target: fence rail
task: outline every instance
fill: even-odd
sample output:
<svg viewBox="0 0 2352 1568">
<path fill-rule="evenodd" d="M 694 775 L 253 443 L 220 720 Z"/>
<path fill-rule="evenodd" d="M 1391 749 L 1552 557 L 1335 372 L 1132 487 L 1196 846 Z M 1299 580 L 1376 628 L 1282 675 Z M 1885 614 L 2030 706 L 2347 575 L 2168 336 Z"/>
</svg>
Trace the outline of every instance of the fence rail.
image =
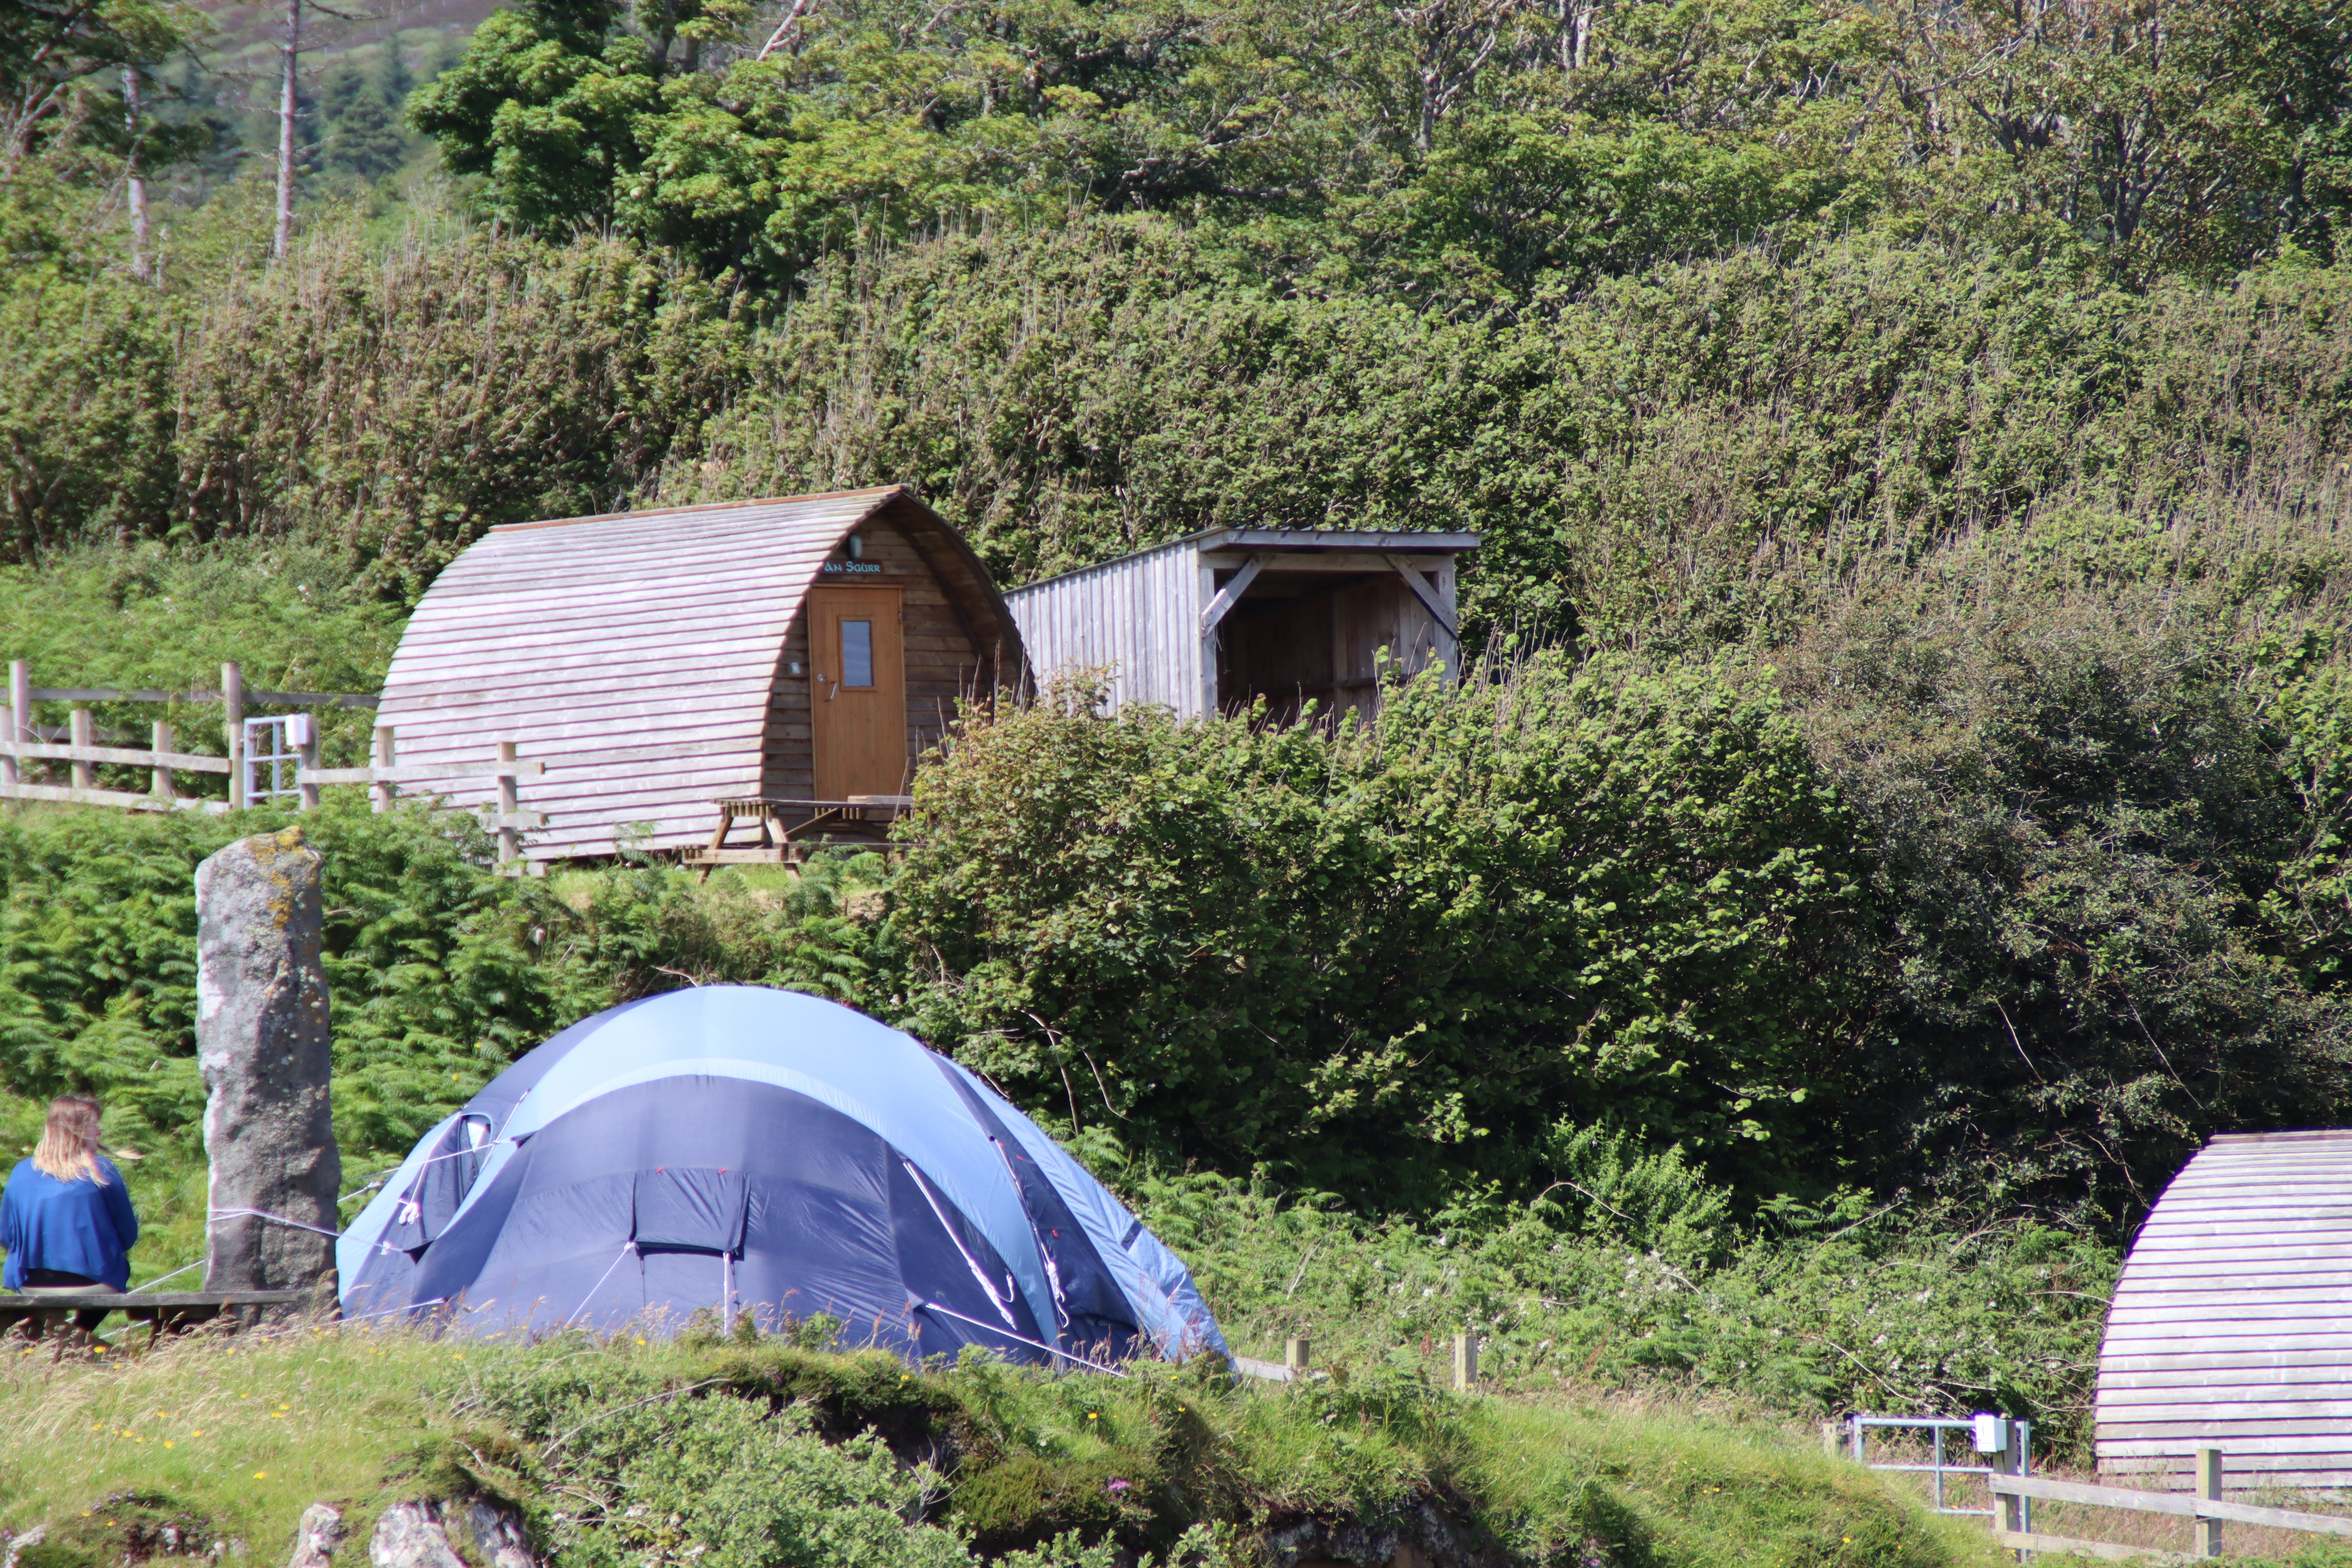
<svg viewBox="0 0 2352 1568">
<path fill-rule="evenodd" d="M 2222 1556 L 2222 1524 L 2229 1521 L 2308 1533 L 2352 1536 L 2352 1518 L 2228 1501 L 2222 1496 L 2222 1453 L 2217 1447 L 2197 1450 L 2198 1489 L 2195 1495 L 2155 1492 L 2023 1476 L 1994 1475 L 1988 1480 L 1996 1497 L 2041 1500 L 2187 1518 L 2198 1522 L 2196 1548 L 2188 1554 L 2152 1552 L 2144 1548 L 2001 1528 L 1993 1532 L 1998 1544 L 2024 1552 L 2069 1552 L 2118 1561 L 2139 1557 L 2166 1562 L 2189 1562 Z"/>
<path fill-rule="evenodd" d="M 228 758 L 198 753 L 184 753 L 163 750 L 37 742 L 0 742 L 0 754 L 23 759 L 38 759 L 118 763 L 159 767 L 170 770 L 227 774 L 234 766 Z"/>
<path fill-rule="evenodd" d="M 194 689 L 185 692 L 149 689 L 31 687 L 26 689 L 30 699 L 37 701 L 170 703 L 218 704 L 223 700 L 224 691 Z M 244 700 L 270 706 L 374 709 L 380 704 L 378 695 L 361 693 L 284 692 L 252 689 L 242 691 Z"/>
</svg>

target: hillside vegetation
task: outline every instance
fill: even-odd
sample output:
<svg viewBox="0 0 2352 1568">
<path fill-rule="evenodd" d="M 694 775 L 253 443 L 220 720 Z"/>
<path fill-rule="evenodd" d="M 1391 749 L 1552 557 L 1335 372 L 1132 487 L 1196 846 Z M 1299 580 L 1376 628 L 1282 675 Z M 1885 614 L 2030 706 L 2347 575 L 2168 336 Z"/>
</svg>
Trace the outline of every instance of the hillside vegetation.
<svg viewBox="0 0 2352 1568">
<path fill-rule="evenodd" d="M 0 631 L 42 682 L 202 687 L 232 657 L 259 687 L 367 689 L 434 574 L 496 521 L 898 481 L 914 483 L 1009 584 L 1221 524 L 1469 529 L 1464 682 L 1399 686 L 1375 722 L 1297 726 L 1095 711 L 1085 683 L 965 719 L 923 771 L 906 860 L 823 860 L 797 880 L 620 863 L 502 880 L 470 823 L 337 798 L 304 826 L 328 856 L 339 1135 L 358 1184 L 523 1049 L 593 1010 L 671 985 L 730 979 L 815 989 L 900 1025 L 986 1073 L 1113 1182 L 1187 1258 L 1242 1350 L 1307 1332 L 1359 1374 L 1413 1382 L 1468 1327 L 1509 1391 L 1696 1386 L 1802 1418 L 1857 1407 L 2015 1410 L 2080 1455 L 2099 1320 L 2131 1226 L 2202 1138 L 2352 1114 L 2346 588 L 2352 457 L 2352 11 L 2336 0 L 2069 0 L 2037 7 L 1483 0 L 1320 8 L 1287 0 L 528 2 L 491 16 L 456 58 L 412 60 L 399 169 L 304 164 L 299 235 L 271 258 L 269 191 L 234 159 L 185 58 L 200 29 L 169 0 L 120 1 L 0 26 Z M 200 1225 L 190 872 L 239 821 L 16 809 L 0 819 L 0 1105 L 20 1143 L 41 1095 L 97 1089 L 153 1229 L 142 1279 L 193 1260 Z M 114 705 L 100 728 L 139 739 L 156 710 Z M 335 761 L 364 742 L 349 715 L 326 735 Z M 168 713 L 195 747 L 216 715 Z"/>
<path fill-rule="evenodd" d="M 807 1324 L 782 1337 L 690 1331 L 673 1345 L 564 1333 L 530 1348 L 445 1343 L 352 1329 L 224 1345 L 197 1340 L 116 1368 L 9 1355 L 0 1383 L 15 1419 L 0 1446 L 0 1531 L 47 1515 L 54 1532 L 26 1559 L 36 1568 L 113 1560 L 170 1524 L 194 1543 L 238 1537 L 257 1555 L 275 1553 L 308 1502 L 339 1501 L 362 1541 L 377 1509 L 399 1497 L 485 1495 L 516 1503 L 566 1562 L 752 1564 L 814 1561 L 946 1568 L 988 1560 L 1023 1568 L 1103 1568 L 1142 1560 L 1202 1568 L 1261 1562 L 1256 1541 L 1286 1531 L 1308 1554 L 1336 1524 L 1446 1547 L 1451 1556 L 1676 1568 L 1763 1563 L 1937 1568 L 1991 1561 L 1980 1534 L 1931 1515 L 1771 1422 L 1747 1414 L 1616 1408 L 1596 1399 L 1463 1400 L 1395 1375 L 1346 1377 L 1281 1392 L 1234 1386 L 1209 1368 L 1136 1368 L 1126 1377 L 1035 1375 L 976 1357 L 912 1373 L 893 1355 L 806 1349 L 833 1325 Z"/>
</svg>

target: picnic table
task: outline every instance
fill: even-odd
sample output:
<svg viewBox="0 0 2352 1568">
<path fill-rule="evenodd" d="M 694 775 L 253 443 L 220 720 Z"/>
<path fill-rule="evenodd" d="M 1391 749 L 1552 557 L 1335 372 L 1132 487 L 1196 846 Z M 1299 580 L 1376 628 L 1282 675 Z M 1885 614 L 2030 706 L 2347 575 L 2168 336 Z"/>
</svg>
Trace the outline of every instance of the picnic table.
<svg viewBox="0 0 2352 1568">
<path fill-rule="evenodd" d="M 685 850 L 681 863 L 702 868 L 729 864 L 798 864 L 815 837 L 832 838 L 839 833 L 859 842 L 885 847 L 888 825 L 909 813 L 913 801 L 907 795 L 857 795 L 843 799 L 754 796 L 714 801 L 720 819 L 708 844 Z M 760 837 L 758 846 L 730 846 L 727 841 L 739 820 L 755 824 Z"/>
<path fill-rule="evenodd" d="M 121 1311 L 133 1321 L 151 1325 L 151 1340 L 232 1312 L 247 1322 L 269 1307 L 307 1305 L 316 1298 L 315 1290 L 285 1290 L 165 1292 L 137 1293 L 103 1291 L 26 1295 L 0 1293 L 0 1335 L 28 1322 L 40 1338 L 79 1310 Z"/>
</svg>

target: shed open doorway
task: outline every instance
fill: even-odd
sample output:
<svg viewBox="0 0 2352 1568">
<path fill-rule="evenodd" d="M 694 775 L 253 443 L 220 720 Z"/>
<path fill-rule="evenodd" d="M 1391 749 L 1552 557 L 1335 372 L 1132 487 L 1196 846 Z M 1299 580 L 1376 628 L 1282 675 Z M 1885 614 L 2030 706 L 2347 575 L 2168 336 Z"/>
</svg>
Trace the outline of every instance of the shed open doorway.
<svg viewBox="0 0 2352 1568">
<path fill-rule="evenodd" d="M 1450 666 L 1452 626 L 1435 620 L 1387 561 L 1328 566 L 1312 555 L 1297 563 L 1270 564 L 1253 574 L 1215 628 L 1216 687 L 1220 710 L 1229 714 L 1246 713 L 1263 701 L 1266 717 L 1277 722 L 1295 722 L 1310 711 L 1325 719 L 1352 710 L 1371 716 L 1381 680 L 1394 681 L 1434 663 Z M 1245 569 L 1239 565 L 1217 572 L 1213 580 L 1221 595 Z"/>
<path fill-rule="evenodd" d="M 1376 710 L 1382 685 L 1433 669 L 1448 679 L 1457 673 L 1456 559 L 1479 542 L 1467 533 L 1223 528 L 1017 589 L 1006 599 L 1039 682 L 1067 677 L 1097 685 L 1108 708 L 1139 701 L 1164 706 L 1181 718 L 1250 712 L 1261 700 L 1276 721 L 1295 721 L 1311 709 L 1319 719 Z"/>
</svg>

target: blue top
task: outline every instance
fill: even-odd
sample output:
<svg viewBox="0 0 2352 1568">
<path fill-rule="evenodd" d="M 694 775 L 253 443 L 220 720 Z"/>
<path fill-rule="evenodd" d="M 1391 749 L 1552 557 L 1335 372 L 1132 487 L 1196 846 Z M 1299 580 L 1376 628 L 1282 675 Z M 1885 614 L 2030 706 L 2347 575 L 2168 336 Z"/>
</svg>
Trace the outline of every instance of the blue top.
<svg viewBox="0 0 2352 1568">
<path fill-rule="evenodd" d="M 97 1163 L 105 1178 L 103 1186 L 83 1177 L 63 1182 L 38 1170 L 29 1158 L 17 1163 L 0 1193 L 0 1248 L 6 1250 L 5 1270 L 0 1270 L 0 1284 L 12 1291 L 22 1289 L 28 1268 L 48 1269 L 90 1277 L 118 1292 L 126 1289 L 130 1272 L 127 1252 L 138 1238 L 139 1227 L 121 1173 L 101 1156 Z"/>
</svg>

